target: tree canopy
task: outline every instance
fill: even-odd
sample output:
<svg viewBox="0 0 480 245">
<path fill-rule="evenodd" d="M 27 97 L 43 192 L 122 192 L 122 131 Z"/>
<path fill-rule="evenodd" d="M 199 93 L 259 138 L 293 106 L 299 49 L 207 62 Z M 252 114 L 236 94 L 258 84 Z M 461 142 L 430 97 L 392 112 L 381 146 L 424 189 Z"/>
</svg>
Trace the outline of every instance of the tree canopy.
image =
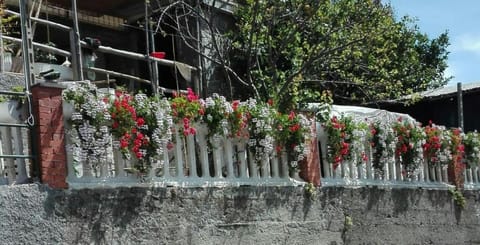
<svg viewBox="0 0 480 245">
<path fill-rule="evenodd" d="M 401 96 L 445 85 L 450 78 L 444 76 L 448 54 L 446 49 L 449 44 L 447 31 L 432 40 L 420 31 L 414 20 L 408 17 L 397 20 L 391 7 L 375 0 L 246 0 L 235 13 L 237 30 L 231 32 L 232 48 L 229 58 L 241 64 L 229 72 L 236 73 L 235 78 L 250 86 L 256 95 L 263 100 L 273 99 L 281 109 L 291 108 L 299 103 L 318 100 L 322 91 L 331 90 L 335 103 L 348 104 L 359 104 L 397 98 Z"/>
</svg>

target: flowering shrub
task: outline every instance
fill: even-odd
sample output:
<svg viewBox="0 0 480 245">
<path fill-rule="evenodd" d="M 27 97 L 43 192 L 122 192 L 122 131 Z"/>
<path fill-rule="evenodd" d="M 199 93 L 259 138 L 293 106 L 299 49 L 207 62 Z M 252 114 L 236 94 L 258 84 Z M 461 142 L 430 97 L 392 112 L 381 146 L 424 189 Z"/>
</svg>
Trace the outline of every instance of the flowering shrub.
<svg viewBox="0 0 480 245">
<path fill-rule="evenodd" d="M 204 113 L 204 109 L 199 99 L 199 96 L 194 93 L 189 87 L 187 90 L 187 94 L 174 94 L 174 97 L 171 101 L 172 115 L 176 124 L 182 123 L 183 127 L 182 131 L 184 136 L 190 135 L 194 135 L 196 132 L 196 128 L 191 124 L 196 121 L 199 121 L 201 117 Z"/>
<path fill-rule="evenodd" d="M 157 97 L 148 97 L 144 94 L 137 94 L 134 98 L 134 105 L 136 109 L 137 115 L 136 125 L 132 129 L 131 133 L 133 136 L 130 144 L 131 150 L 138 160 L 134 168 L 141 172 L 145 172 L 156 162 L 161 162 L 162 160 L 158 157 L 162 154 L 165 147 L 172 139 L 173 120 L 170 114 L 171 108 L 166 99 L 161 99 Z"/>
<path fill-rule="evenodd" d="M 470 132 L 465 134 L 465 136 L 463 140 L 463 142 L 465 149 L 465 159 L 468 166 L 469 167 L 478 166 L 478 165 L 480 161 L 480 135 L 476 131 L 474 132 Z"/>
<path fill-rule="evenodd" d="M 271 105 L 263 103 L 259 103 L 254 99 L 250 99 L 245 102 L 246 109 L 247 125 L 249 139 L 248 144 L 250 151 L 254 153 L 254 157 L 258 164 L 260 163 L 264 157 L 268 157 L 269 155 L 273 153 L 274 149 L 273 127 L 275 112 L 270 106 Z"/>
<path fill-rule="evenodd" d="M 248 138 L 249 148 L 258 162 L 271 156 L 275 145 L 289 153 L 290 167 L 297 167 L 297 160 L 302 160 L 306 151 L 304 143 L 308 137 L 308 121 L 303 117 L 292 112 L 288 115 L 280 114 L 267 104 L 259 103 L 252 99 L 242 103 L 238 101 L 230 103 L 222 96 L 216 95 L 202 100 L 190 89 L 184 94 L 175 95 L 172 99 L 149 97 L 144 94 L 132 95 L 124 91 L 115 91 L 115 95 L 97 96 L 97 91 L 95 86 L 88 83 L 65 89 L 64 98 L 74 103 L 76 111 L 72 119 L 76 130 L 81 135 L 72 137 L 80 140 L 77 145 L 81 147 L 81 160 L 90 159 L 99 163 L 106 162 L 106 149 L 112 141 L 109 137 L 110 133 L 114 136 L 113 146 L 121 151 L 124 158 L 132 160 L 132 171 L 141 174 L 147 173 L 153 164 L 162 163 L 163 150 L 173 143 L 172 134 L 175 124 L 181 124 L 180 130 L 184 136 L 196 134 L 195 124 L 200 123 L 206 123 L 208 130 L 208 139 L 223 136 L 234 138 Z M 104 157 L 98 157 L 101 153 Z"/>
<path fill-rule="evenodd" d="M 277 113 L 275 117 L 274 125 L 275 131 L 274 137 L 276 144 L 276 148 L 277 154 L 283 150 L 287 152 L 292 160 L 290 163 L 290 167 L 295 168 L 298 166 L 298 161 L 302 161 L 304 157 L 308 152 L 308 150 L 304 142 L 310 131 L 308 119 L 304 116 L 300 114 L 296 114 L 293 110 L 288 114 Z"/>
<path fill-rule="evenodd" d="M 422 146 L 425 141 L 425 133 L 420 125 L 404 121 L 400 117 L 397 122 L 394 123 L 393 128 L 397 138 L 397 142 L 395 150 L 396 156 L 399 157 L 400 162 L 404 167 L 404 172 L 402 174 L 408 177 L 412 177 L 418 168 L 421 163 L 423 159 L 423 151 Z"/>
<path fill-rule="evenodd" d="M 229 115 L 233 113 L 233 109 L 232 104 L 226 101 L 226 98 L 217 94 L 213 94 L 213 96 L 206 98 L 203 102 L 204 102 L 205 112 L 203 116 L 203 121 L 206 122 L 208 130 L 208 137 L 219 136 L 224 136 L 228 135 L 231 130 L 229 122 Z"/>
<path fill-rule="evenodd" d="M 328 156 L 329 162 L 333 163 L 333 168 L 336 169 L 341 162 L 345 160 L 352 160 L 352 152 L 351 147 L 353 140 L 353 132 L 355 128 L 355 125 L 351 117 L 344 117 L 338 118 L 334 115 L 325 125 L 326 130 L 328 137 Z"/>
<path fill-rule="evenodd" d="M 448 134 L 448 135 L 450 143 L 450 149 L 452 157 L 452 161 L 461 162 L 462 162 L 465 148 L 462 141 L 463 141 L 463 134 L 460 129 L 456 128 L 454 128 L 445 132 Z"/>
<path fill-rule="evenodd" d="M 133 97 L 129 94 L 124 91 L 117 90 L 113 99 L 113 101 L 111 97 L 105 97 L 104 99 L 107 103 L 111 103 L 109 110 L 112 121 L 112 133 L 115 138 L 119 140 L 119 146 L 122 153 L 126 159 L 131 159 L 129 148 L 133 140 L 136 136 L 136 132 L 137 120 L 138 119 L 138 123 L 143 124 L 143 118 L 137 118 L 136 109 L 135 111 Z"/>
<path fill-rule="evenodd" d="M 438 165 L 439 164 L 444 165 L 448 164 L 452 157 L 449 141 L 450 140 L 447 134 L 445 134 L 446 130 L 444 126 L 437 126 L 431 122 L 424 128 L 425 132 L 425 142 L 423 145 L 424 158 L 430 166 Z"/>
<path fill-rule="evenodd" d="M 396 138 L 392 128 L 388 125 L 379 121 L 375 121 L 370 126 L 370 134 L 371 138 L 370 141 L 373 151 L 372 166 L 383 176 L 385 163 L 388 161 L 390 161 L 395 152 L 396 142 Z"/>
<path fill-rule="evenodd" d="M 78 83 L 64 90 L 63 95 L 63 99 L 73 105 L 74 109 L 71 119 L 72 130 L 66 132 L 70 137 L 72 144 L 67 149 L 73 153 L 74 161 L 78 166 L 80 162 L 86 162 L 89 168 L 93 170 L 95 174 L 99 173 L 99 165 L 107 160 L 107 153 L 106 149 L 110 145 L 111 139 L 109 132 L 110 113 L 108 111 L 108 104 L 103 100 L 98 97 L 96 87 L 89 83 Z"/>
</svg>

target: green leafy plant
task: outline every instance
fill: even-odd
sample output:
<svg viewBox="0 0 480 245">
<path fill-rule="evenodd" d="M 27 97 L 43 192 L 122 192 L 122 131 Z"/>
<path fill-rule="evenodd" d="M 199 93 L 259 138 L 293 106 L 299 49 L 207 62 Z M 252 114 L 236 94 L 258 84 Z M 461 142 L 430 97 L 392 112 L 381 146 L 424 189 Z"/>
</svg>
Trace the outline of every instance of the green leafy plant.
<svg viewBox="0 0 480 245">
<path fill-rule="evenodd" d="M 20 105 L 24 104 L 25 100 L 25 96 L 21 95 L 0 95 L 0 102 L 5 102 L 10 100 L 14 100 L 19 102 L 19 106 Z M 10 89 L 11 92 L 25 92 L 25 90 L 24 86 L 18 85 L 16 86 L 12 86 Z"/>
<path fill-rule="evenodd" d="M 468 167 L 470 168 L 476 166 L 478 166 L 480 162 L 480 135 L 476 131 L 474 132 L 470 132 L 466 133 L 464 138 L 463 139 L 463 143 L 465 147 L 465 159 Z"/>
<path fill-rule="evenodd" d="M 57 62 L 57 59 L 55 55 L 51 52 L 45 51 L 39 48 L 35 48 L 34 53 L 34 61 L 37 62 L 41 62 L 51 64 L 53 64 Z M 56 44 L 52 42 L 49 42 L 45 45 L 52 47 L 56 47 Z"/>
<path fill-rule="evenodd" d="M 304 187 L 305 194 L 311 201 L 315 200 L 316 196 L 316 192 L 317 190 L 313 183 L 308 182 L 310 183 L 306 183 Z"/>
<path fill-rule="evenodd" d="M 449 193 L 451 194 L 454 201 L 456 205 L 462 209 L 464 209 L 466 205 L 466 199 L 463 194 L 461 190 L 454 188 L 456 189 L 449 189 Z"/>
</svg>

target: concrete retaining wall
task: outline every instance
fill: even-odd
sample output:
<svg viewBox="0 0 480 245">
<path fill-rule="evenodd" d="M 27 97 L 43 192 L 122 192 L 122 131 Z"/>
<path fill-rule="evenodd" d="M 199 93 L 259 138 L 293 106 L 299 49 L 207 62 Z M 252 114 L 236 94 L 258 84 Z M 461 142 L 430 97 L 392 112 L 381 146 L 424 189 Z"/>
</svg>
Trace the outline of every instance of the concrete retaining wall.
<svg viewBox="0 0 480 245">
<path fill-rule="evenodd" d="M 354 189 L 336 188 L 323 188 L 318 190 L 313 201 L 306 196 L 302 187 L 262 188 L 245 187 L 239 188 L 134 188 L 67 190 L 52 190 L 40 185 L 21 185 L 17 186 L 0 186 L 0 244 L 7 244 L 465 244 L 480 243 L 480 205 L 478 192 L 466 192 L 467 206 L 465 210 L 457 209 L 448 191 L 413 189 L 387 189 L 365 188 Z"/>
</svg>

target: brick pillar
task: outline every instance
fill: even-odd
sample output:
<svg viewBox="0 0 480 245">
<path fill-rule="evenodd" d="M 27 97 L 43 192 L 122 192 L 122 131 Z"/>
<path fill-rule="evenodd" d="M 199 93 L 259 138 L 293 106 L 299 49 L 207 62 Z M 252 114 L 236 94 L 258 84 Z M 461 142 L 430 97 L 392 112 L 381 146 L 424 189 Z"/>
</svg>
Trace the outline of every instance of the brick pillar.
<svg viewBox="0 0 480 245">
<path fill-rule="evenodd" d="M 453 159 L 448 165 L 448 179 L 450 183 L 460 189 L 463 189 L 464 185 L 464 175 L 465 163 L 462 162 L 461 157 L 456 156 L 458 155 L 452 155 Z"/>
<path fill-rule="evenodd" d="M 316 130 L 316 126 L 315 117 L 311 120 L 311 136 L 309 142 L 306 144 L 309 148 L 309 152 L 307 156 L 304 160 L 300 165 L 300 171 L 299 176 L 306 181 L 313 184 L 317 187 L 321 185 L 320 166 L 320 157 Z"/>
<path fill-rule="evenodd" d="M 62 101 L 62 93 L 63 87 L 55 83 L 39 83 L 32 86 L 33 110 L 35 121 L 35 130 L 34 145 L 40 170 L 40 178 L 42 182 L 53 188 L 67 188 L 66 178 L 67 174 L 66 161 L 65 140 L 63 116 Z"/>
</svg>

